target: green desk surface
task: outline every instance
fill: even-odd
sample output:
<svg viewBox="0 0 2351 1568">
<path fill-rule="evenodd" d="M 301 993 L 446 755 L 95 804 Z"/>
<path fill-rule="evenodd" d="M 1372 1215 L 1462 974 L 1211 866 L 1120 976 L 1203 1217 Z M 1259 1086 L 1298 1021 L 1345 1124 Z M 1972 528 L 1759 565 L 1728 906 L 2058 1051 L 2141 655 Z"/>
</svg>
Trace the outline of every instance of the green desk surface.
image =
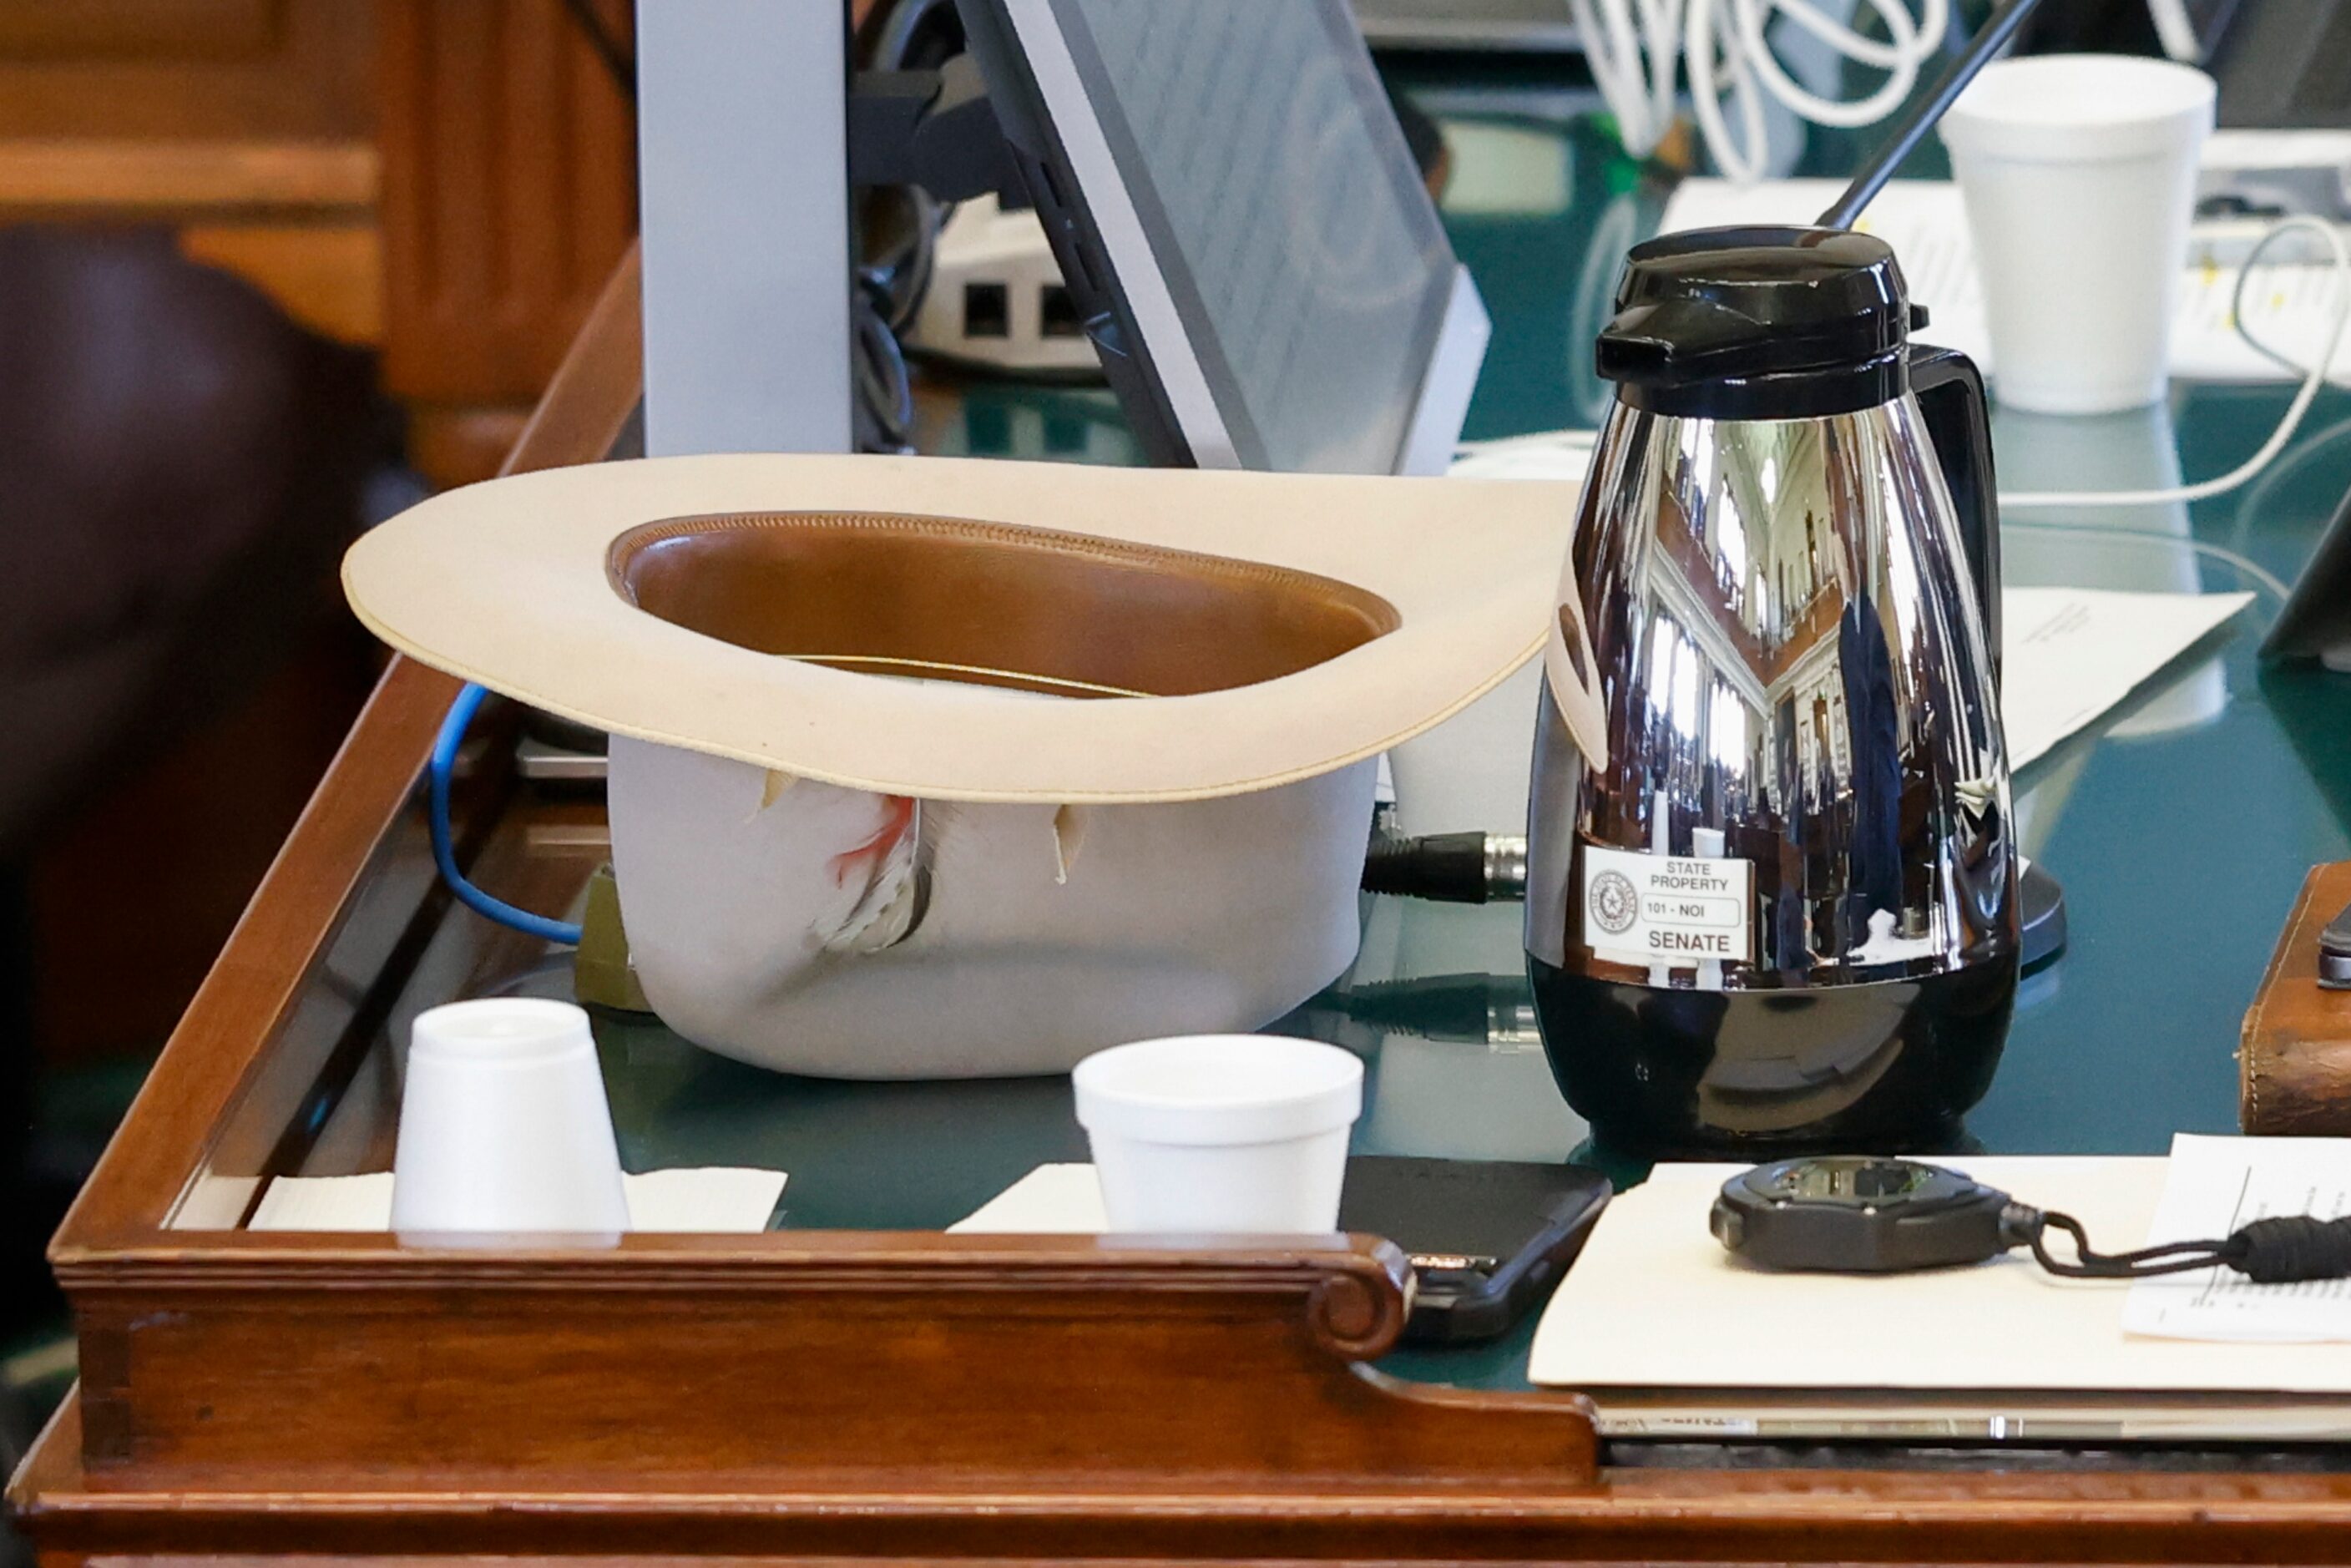
<svg viewBox="0 0 2351 1568">
<path fill-rule="evenodd" d="M 2026 981 L 1997 1083 L 1967 1124 L 1971 1143 L 1994 1152 L 2158 1153 L 2175 1132 L 2234 1130 L 2237 1027 L 2294 893 L 2311 863 L 2346 856 L 2351 765 L 2351 678 L 2258 669 L 2252 652 L 2278 603 L 2265 590 L 2253 606 L 2136 699 L 2017 777 L 2014 794 L 2027 852 L 2053 869 L 2069 894 L 2073 946 L 2058 965 Z M 799 1227 L 935 1228 L 955 1221 L 1040 1162 L 1085 1158 L 1065 1079 L 868 1085 L 785 1078 L 705 1055 L 652 1022 L 603 1020 L 601 1030 L 625 1158 L 633 1167 L 737 1162 L 790 1172 L 781 1223 Z M 1587 96 L 1510 84 L 1427 92 L 1455 152 L 1447 223 L 1494 315 L 1494 339 L 1468 424 L 1473 438 L 1594 422 L 1608 396 L 1590 372 L 1589 350 L 1624 247 L 1656 228 L 1663 194 L 1594 125 Z M 1420 977 L 1426 995 L 1367 1023 L 1362 997 L 1330 997 L 1288 1025 L 1353 1044 L 1370 1061 L 1360 1152 L 1562 1160 L 1583 1146 L 1586 1130 L 1560 1097 L 1531 1031 L 1460 1028 L 1468 996 L 1523 996 L 1518 908 L 1428 905 L 1367 900 L 1365 956 L 1347 985 Z M 2022 527 L 2064 517 L 2016 516 L 2005 544 L 2008 582 L 2218 591 L 2255 586 L 2237 568 L 2192 549 L 2190 538 L 2240 552 L 2290 580 L 2351 476 L 2351 398 L 2327 393 L 2281 464 L 2255 486 L 2194 507 L 2068 514 L 2121 536 Z M 2261 443 L 2286 402 L 2289 389 L 2181 385 L 2158 409 L 2092 421 L 2001 415 L 1995 438 L 2009 487 L 2146 486 L 2224 471 Z M 929 432 L 937 449 L 1133 462 L 1134 450 L 1106 393 L 974 384 Z M 1530 1329 L 1485 1350 L 1396 1355 L 1393 1369 L 1433 1380 L 1505 1385 L 1522 1383 Z"/>
</svg>

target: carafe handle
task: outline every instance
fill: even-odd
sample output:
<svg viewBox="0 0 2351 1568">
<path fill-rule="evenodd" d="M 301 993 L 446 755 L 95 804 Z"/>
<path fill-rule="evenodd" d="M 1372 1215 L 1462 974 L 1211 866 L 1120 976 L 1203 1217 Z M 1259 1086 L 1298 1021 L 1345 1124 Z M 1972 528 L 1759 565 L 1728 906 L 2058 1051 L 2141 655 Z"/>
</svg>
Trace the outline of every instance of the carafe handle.
<svg viewBox="0 0 2351 1568">
<path fill-rule="evenodd" d="M 1907 351 L 1911 386 L 1954 507 L 1962 545 L 1976 589 L 1995 690 L 2000 681 L 2001 643 L 1998 496 L 1991 436 L 1988 400 L 1980 371 L 1967 356 L 1950 350 L 1914 343 Z"/>
</svg>

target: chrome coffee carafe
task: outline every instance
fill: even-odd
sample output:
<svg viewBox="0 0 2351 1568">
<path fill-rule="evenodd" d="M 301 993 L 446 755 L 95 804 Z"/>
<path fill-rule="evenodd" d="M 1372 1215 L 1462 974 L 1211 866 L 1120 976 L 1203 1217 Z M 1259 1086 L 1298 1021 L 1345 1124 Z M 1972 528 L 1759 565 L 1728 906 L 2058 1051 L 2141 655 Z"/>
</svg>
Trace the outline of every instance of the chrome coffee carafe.
<svg viewBox="0 0 2351 1568">
<path fill-rule="evenodd" d="M 2009 1024 L 2019 970 L 2017 867 L 1995 678 L 1998 577 L 1995 500 L 1983 385 L 1966 358 L 1908 343 L 1915 313 L 1892 252 L 1879 240 L 1844 229 L 1736 228 L 1664 235 L 1631 252 L 1596 362 L 1619 392 L 1594 451 L 1548 661 L 1562 690 L 1591 671 L 1606 716 L 1607 758 L 1582 756 L 1550 702 L 1541 710 L 1532 792 L 1526 947 L 1544 1043 L 1563 1092 L 1605 1145 L 1659 1151 L 1922 1146 L 1948 1137 L 1989 1085 Z"/>
</svg>

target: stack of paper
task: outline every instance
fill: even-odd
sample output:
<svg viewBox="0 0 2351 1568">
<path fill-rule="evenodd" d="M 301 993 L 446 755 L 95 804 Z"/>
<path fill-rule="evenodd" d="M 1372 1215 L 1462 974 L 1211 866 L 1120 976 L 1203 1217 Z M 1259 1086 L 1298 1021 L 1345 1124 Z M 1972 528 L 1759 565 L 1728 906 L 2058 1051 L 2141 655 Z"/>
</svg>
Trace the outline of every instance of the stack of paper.
<svg viewBox="0 0 2351 1568">
<path fill-rule="evenodd" d="M 2171 1287 L 2054 1278 L 2021 1252 L 1974 1267 L 1889 1276 L 1770 1272 L 1738 1262 L 1708 1232 L 1712 1199 L 1740 1165 L 1666 1166 L 1611 1204 L 1544 1314 L 1531 1353 L 1534 1382 L 1582 1390 L 1596 1401 L 1604 1431 L 1627 1436 L 1691 1433 L 1772 1437 L 2302 1438 L 2351 1440 L 2351 1343 L 2219 1343 L 2132 1333 L 2158 1299 L 2175 1333 L 2198 1326 L 2199 1275 Z M 2306 1156 L 2294 1140 L 2182 1140 L 2179 1193 L 2166 1192 L 2170 1163 L 2159 1158 L 1982 1157 L 1943 1161 L 2029 1205 L 2074 1215 L 2101 1250 L 2118 1251 L 2225 1225 L 2240 1197 L 2229 1176 L 2252 1175 L 2244 1202 L 2294 1206 L 2303 1196 L 2339 1202 L 2351 1193 L 2351 1141 Z M 2212 1294 L 2233 1297 L 2239 1329 L 2259 1318 L 2274 1325 L 2324 1298 L 2336 1333 L 2351 1335 L 2351 1305 L 2340 1289 L 2236 1287 Z M 2236 1154 L 2197 1149 L 2202 1144 L 2246 1145 Z"/>
<path fill-rule="evenodd" d="M 1604 1431 L 1632 1437 L 1697 1432 L 1740 1437 L 1884 1437 L 2006 1438 L 2351 1438 L 2351 1344 L 2194 1343 L 2127 1332 L 2126 1303 L 2151 1285 L 2054 1278 L 2022 1252 L 1980 1265 L 1912 1274 L 1777 1274 L 1733 1260 L 1706 1228 L 1715 1194 L 1745 1166 L 1658 1166 L 1649 1180 L 1610 1204 L 1534 1333 L 1533 1381 L 1593 1394 Z M 2060 1156 L 1942 1160 L 2022 1202 L 2077 1217 L 2101 1250 L 2125 1250 L 2161 1238 L 2174 1218 L 2199 1232 L 2216 1216 L 2181 1208 L 2164 1191 L 2170 1161 Z M 2212 1160 L 2183 1143 L 2182 1184 L 2204 1193 L 2212 1186 Z M 2287 1140 L 2209 1140 L 2261 1145 L 2244 1159 L 2298 1161 Z M 2328 1178 L 2351 1190 L 2351 1145 L 2338 1145 Z M 2293 1202 L 2284 1166 L 2277 1166 L 2276 1201 Z"/>
</svg>

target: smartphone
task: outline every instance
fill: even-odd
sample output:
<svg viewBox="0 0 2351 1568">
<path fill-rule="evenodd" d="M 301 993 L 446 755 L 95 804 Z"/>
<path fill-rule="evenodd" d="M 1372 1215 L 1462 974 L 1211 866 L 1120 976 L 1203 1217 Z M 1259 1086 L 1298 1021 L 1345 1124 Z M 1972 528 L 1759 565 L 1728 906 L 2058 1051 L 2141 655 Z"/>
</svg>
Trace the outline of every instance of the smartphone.
<svg viewBox="0 0 2351 1568">
<path fill-rule="evenodd" d="M 1417 1344 L 1471 1343 L 1499 1337 L 1548 1296 L 1580 1249 L 1614 1189 L 1604 1174 L 1575 1166 L 1392 1156 L 1354 1156 L 1348 1161 L 1339 1228 L 1386 1237 L 1409 1256 L 1417 1280 L 1404 1341 Z"/>
</svg>

